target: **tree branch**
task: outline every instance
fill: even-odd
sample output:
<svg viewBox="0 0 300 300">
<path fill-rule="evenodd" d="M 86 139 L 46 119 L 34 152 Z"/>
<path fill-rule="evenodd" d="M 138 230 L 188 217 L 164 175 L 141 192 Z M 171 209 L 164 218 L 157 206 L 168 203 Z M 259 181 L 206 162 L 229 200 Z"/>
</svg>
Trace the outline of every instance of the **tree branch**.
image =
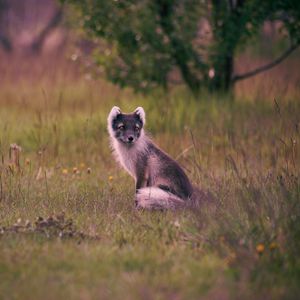
<svg viewBox="0 0 300 300">
<path fill-rule="evenodd" d="M 12 52 L 13 48 L 12 44 L 10 40 L 7 36 L 3 35 L 0 34 L 0 44 L 2 47 L 7 53 Z"/>
<path fill-rule="evenodd" d="M 236 81 L 243 80 L 250 77 L 254 76 L 260 73 L 268 70 L 274 67 L 280 63 L 289 56 L 292 52 L 298 48 L 300 44 L 298 42 L 297 44 L 291 45 L 289 49 L 288 49 L 280 56 L 272 62 L 269 63 L 263 66 L 257 68 L 251 71 L 247 72 L 243 74 L 238 74 L 234 76 L 233 76 L 232 80 L 234 84 Z"/>
<path fill-rule="evenodd" d="M 58 26 L 62 18 L 63 12 L 63 11 L 60 7 L 53 16 L 48 23 L 33 42 L 31 46 L 32 51 L 35 52 L 40 52 L 41 49 L 47 37 L 54 29 L 54 28 Z"/>
</svg>

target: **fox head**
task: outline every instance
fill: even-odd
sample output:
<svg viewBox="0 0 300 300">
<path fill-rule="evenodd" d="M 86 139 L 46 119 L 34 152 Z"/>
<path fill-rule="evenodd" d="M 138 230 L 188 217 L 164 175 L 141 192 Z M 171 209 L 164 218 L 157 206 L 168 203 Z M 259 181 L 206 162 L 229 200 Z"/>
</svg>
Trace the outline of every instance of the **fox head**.
<svg viewBox="0 0 300 300">
<path fill-rule="evenodd" d="M 138 140 L 143 133 L 143 127 L 145 124 L 145 113 L 143 108 L 141 107 L 136 108 L 133 113 L 126 114 L 121 112 L 119 107 L 114 106 L 109 114 L 107 121 L 108 121 L 108 129 L 110 136 L 114 138 L 123 144 L 130 146 L 134 145 Z"/>
</svg>

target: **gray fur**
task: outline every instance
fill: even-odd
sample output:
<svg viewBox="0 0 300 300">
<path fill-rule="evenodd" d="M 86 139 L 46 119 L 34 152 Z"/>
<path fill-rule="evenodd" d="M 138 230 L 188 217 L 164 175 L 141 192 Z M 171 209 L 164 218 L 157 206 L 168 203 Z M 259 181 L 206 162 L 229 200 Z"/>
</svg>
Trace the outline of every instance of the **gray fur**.
<svg viewBox="0 0 300 300">
<path fill-rule="evenodd" d="M 152 142 L 150 138 L 144 133 L 145 117 L 145 113 L 143 108 L 139 107 L 131 114 L 123 114 L 119 107 L 113 107 L 108 117 L 108 131 L 110 135 L 111 143 L 116 158 L 124 169 L 135 179 L 136 189 L 136 202 L 137 208 L 150 209 L 173 209 L 184 206 L 191 197 L 193 193 L 193 188 L 187 176 L 179 164 L 170 157 Z"/>
</svg>

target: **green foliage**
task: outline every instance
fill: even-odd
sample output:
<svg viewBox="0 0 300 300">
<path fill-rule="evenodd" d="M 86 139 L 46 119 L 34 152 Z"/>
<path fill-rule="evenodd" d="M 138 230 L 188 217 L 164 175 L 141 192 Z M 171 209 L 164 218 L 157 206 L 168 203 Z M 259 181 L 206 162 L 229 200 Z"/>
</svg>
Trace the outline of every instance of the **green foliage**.
<svg viewBox="0 0 300 300">
<path fill-rule="evenodd" d="M 97 0 L 63 0 L 63 2 L 73 4 L 80 10 L 82 23 L 87 33 L 94 38 L 100 38 L 101 42 L 95 55 L 97 63 L 104 69 L 109 80 L 122 87 L 129 86 L 135 90 L 145 92 L 159 86 L 167 90 L 170 73 L 176 69 L 180 72 L 182 80 L 196 94 L 202 86 L 207 87 L 211 90 L 229 90 L 234 82 L 234 59 L 237 48 L 248 42 L 250 38 L 259 32 L 263 23 L 268 20 L 280 20 L 294 44 L 299 44 L 300 38 L 300 13 L 299 0 L 269 0 L 265 1 L 253 0 L 230 1 L 224 0 L 203 1 L 187 0 L 182 1 L 174 0 L 117 1 Z M 212 33 L 212 39 L 200 34 L 202 23 L 206 21 Z M 210 69 L 212 76 L 207 76 Z"/>
<path fill-rule="evenodd" d="M 166 1 L 162 3 L 158 1 L 99 1 L 65 1 L 76 4 L 81 10 L 84 28 L 95 37 L 99 37 L 106 42 L 105 47 L 99 49 L 96 56 L 98 64 L 103 66 L 109 79 L 123 87 L 130 86 L 137 90 L 147 91 L 157 86 L 167 87 L 168 75 L 180 59 L 184 64 L 195 63 L 199 60 L 192 46 L 192 42 L 197 32 L 197 21 L 200 14 L 198 1 L 188 0 L 178 2 L 174 1 Z M 190 11 L 188 15 L 184 12 Z"/>
</svg>

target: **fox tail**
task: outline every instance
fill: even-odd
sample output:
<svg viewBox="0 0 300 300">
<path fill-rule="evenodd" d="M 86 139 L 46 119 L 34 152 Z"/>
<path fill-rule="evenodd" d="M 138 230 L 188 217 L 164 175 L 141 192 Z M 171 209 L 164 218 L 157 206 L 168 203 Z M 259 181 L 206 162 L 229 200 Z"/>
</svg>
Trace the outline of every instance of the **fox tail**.
<svg viewBox="0 0 300 300">
<path fill-rule="evenodd" d="M 157 187 L 145 187 L 147 188 L 142 188 L 137 191 L 136 198 L 136 207 L 139 209 L 155 210 L 174 209 L 180 208 L 184 206 L 186 201 L 171 193 L 167 191 L 161 189 Z"/>
</svg>

